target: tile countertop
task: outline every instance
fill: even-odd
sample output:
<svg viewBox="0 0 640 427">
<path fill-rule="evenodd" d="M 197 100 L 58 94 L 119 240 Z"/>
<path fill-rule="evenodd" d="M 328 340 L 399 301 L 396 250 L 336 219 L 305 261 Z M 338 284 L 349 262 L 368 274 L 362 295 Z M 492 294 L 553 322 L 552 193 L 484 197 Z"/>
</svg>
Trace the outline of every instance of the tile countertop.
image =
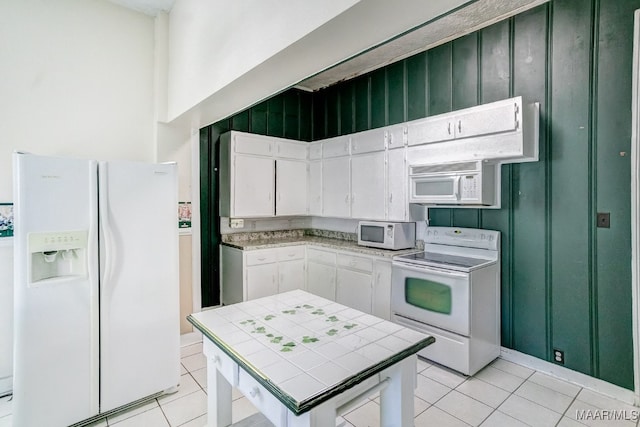
<svg viewBox="0 0 640 427">
<path fill-rule="evenodd" d="M 288 292 L 192 314 L 187 319 L 219 348 L 297 415 L 304 412 L 385 369 L 397 362 L 417 352 L 434 341 L 433 337 L 421 333 L 300 290 Z"/>
<path fill-rule="evenodd" d="M 283 247 L 287 246 L 309 244 L 339 250 L 343 250 L 366 255 L 388 258 L 391 258 L 397 255 L 402 255 L 422 250 L 423 245 L 421 241 L 417 241 L 416 247 L 402 250 L 390 250 L 360 246 L 357 243 L 349 233 L 332 233 L 336 237 L 329 237 L 325 235 L 311 235 L 302 230 L 288 230 L 280 232 L 242 233 L 228 235 L 224 235 L 222 244 L 242 250 L 254 250 Z M 331 234 L 329 233 L 317 233 L 320 234 Z"/>
</svg>

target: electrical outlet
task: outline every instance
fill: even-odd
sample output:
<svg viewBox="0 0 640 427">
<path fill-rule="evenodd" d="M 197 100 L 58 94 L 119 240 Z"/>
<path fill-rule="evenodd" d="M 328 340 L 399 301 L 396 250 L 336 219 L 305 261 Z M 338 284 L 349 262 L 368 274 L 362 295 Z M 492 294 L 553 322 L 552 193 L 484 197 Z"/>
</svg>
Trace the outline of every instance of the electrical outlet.
<svg viewBox="0 0 640 427">
<path fill-rule="evenodd" d="M 554 357 L 554 361 L 557 363 L 564 365 L 564 352 L 560 350 L 556 349 L 553 350 Z"/>
<path fill-rule="evenodd" d="M 597 227 L 602 228 L 610 228 L 610 213 L 597 213 Z"/>
<path fill-rule="evenodd" d="M 244 219 L 230 219 L 230 228 L 235 229 L 244 227 Z"/>
</svg>

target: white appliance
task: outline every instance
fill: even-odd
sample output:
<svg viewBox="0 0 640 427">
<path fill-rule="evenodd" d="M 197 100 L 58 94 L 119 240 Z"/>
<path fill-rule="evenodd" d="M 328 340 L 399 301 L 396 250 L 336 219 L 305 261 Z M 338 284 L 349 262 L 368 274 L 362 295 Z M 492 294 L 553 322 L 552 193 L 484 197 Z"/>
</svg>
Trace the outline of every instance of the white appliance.
<svg viewBox="0 0 640 427">
<path fill-rule="evenodd" d="M 496 164 L 478 160 L 463 162 L 420 165 L 411 165 L 409 169 L 410 193 L 410 203 L 429 205 L 477 205 L 484 206 L 499 205 L 500 166 Z"/>
<path fill-rule="evenodd" d="M 15 251 L 15 306 L 13 423 L 15 427 L 46 426 L 65 426 L 107 414 L 118 408 L 159 394 L 178 385 L 180 363 L 177 201 L 177 177 L 175 164 L 148 164 L 133 162 L 102 162 L 14 153 Z"/>
<path fill-rule="evenodd" d="M 401 223 L 403 222 L 386 222 L 360 221 L 358 225 L 358 244 L 362 246 L 395 250 L 410 248 L 415 247 L 415 223 L 411 222 Z"/>
<path fill-rule="evenodd" d="M 499 231 L 445 227 L 427 227 L 424 252 L 394 257 L 392 263 L 392 280 L 391 301 L 392 317 L 395 322 L 435 337 L 437 341 L 418 354 L 467 375 L 472 375 L 500 355 L 500 235 Z"/>
<path fill-rule="evenodd" d="M 0 239 L 0 397 L 9 394 L 12 389 L 13 355 L 13 247 L 13 237 L 4 237 Z"/>
</svg>

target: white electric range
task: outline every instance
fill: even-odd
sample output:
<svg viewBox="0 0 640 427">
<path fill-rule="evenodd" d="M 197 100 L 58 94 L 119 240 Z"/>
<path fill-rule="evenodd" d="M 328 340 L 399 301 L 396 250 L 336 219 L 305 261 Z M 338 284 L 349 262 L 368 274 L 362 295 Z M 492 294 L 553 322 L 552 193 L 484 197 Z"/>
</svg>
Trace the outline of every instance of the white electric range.
<svg viewBox="0 0 640 427">
<path fill-rule="evenodd" d="M 424 252 L 394 257 L 393 262 L 391 301 L 392 321 L 436 337 L 436 342 L 419 353 L 419 355 L 467 375 L 472 375 L 500 355 L 500 232 L 488 230 L 450 227 L 427 227 Z"/>
</svg>

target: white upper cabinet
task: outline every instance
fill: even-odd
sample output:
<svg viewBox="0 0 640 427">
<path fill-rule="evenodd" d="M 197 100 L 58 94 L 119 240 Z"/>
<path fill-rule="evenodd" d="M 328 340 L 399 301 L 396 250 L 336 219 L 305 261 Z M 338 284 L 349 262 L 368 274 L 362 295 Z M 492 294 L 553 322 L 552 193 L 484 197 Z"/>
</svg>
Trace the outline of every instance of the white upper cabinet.
<svg viewBox="0 0 640 427">
<path fill-rule="evenodd" d="M 322 168 L 322 208 L 323 216 L 329 217 L 350 218 L 350 157 L 347 156 L 323 159 Z"/>
<path fill-rule="evenodd" d="M 309 143 L 309 160 L 320 160 L 322 157 L 322 142 L 320 141 L 316 141 L 318 142 L 313 142 Z"/>
<path fill-rule="evenodd" d="M 366 154 L 356 155 L 352 155 L 351 160 L 351 217 L 360 219 L 381 220 L 385 220 L 385 151 L 379 151 Z"/>
<path fill-rule="evenodd" d="M 271 138 L 266 136 L 244 133 L 239 133 L 233 132 L 233 153 L 246 154 L 265 156 L 271 156 L 273 153 L 275 141 Z"/>
<path fill-rule="evenodd" d="M 451 116 L 447 114 L 443 115 L 434 116 L 410 122 L 408 125 L 408 145 L 416 145 L 451 140 L 454 138 L 454 129 L 453 120 Z"/>
<path fill-rule="evenodd" d="M 522 97 L 512 98 L 422 119 L 407 123 L 409 152 L 407 161 L 411 164 L 428 164 L 472 160 L 498 160 L 502 163 L 538 161 L 539 129 L 539 103 L 523 103 Z"/>
<path fill-rule="evenodd" d="M 322 145 L 322 158 L 328 158 L 349 156 L 350 152 L 350 137 L 342 136 L 323 140 Z"/>
<path fill-rule="evenodd" d="M 307 160 L 309 153 L 309 144 L 296 141 L 277 140 L 275 143 L 276 147 L 275 156 L 279 158 L 292 159 L 303 160 L 303 161 Z"/>
<path fill-rule="evenodd" d="M 385 150 L 385 130 L 382 128 L 379 128 L 356 133 L 351 136 L 351 154 L 354 155 Z"/>
<path fill-rule="evenodd" d="M 322 215 L 322 160 L 310 160 L 309 163 L 308 186 L 308 191 L 309 215 L 318 216 Z"/>
<path fill-rule="evenodd" d="M 406 147 L 407 142 L 408 132 L 408 128 L 404 125 L 395 125 L 386 128 L 384 133 L 386 146 L 389 150 Z"/>
<path fill-rule="evenodd" d="M 231 177 L 232 185 L 229 217 L 268 217 L 274 215 L 274 194 L 273 179 L 275 171 L 275 162 L 272 158 L 243 155 L 236 155 L 233 159 L 233 172 Z"/>
<path fill-rule="evenodd" d="M 277 159 L 276 162 L 276 216 L 306 215 L 308 206 L 308 179 L 307 162 L 294 160 Z"/>
<path fill-rule="evenodd" d="M 468 109 L 462 110 L 456 113 L 453 117 L 454 130 L 456 138 L 462 138 L 507 132 L 512 132 L 517 130 L 519 125 L 520 108 L 519 103 L 512 101 L 508 102 L 500 101 L 496 103 L 492 103 Z"/>
<path fill-rule="evenodd" d="M 389 150 L 387 154 L 387 198 L 386 202 L 387 208 L 387 219 L 391 221 L 409 221 L 407 191 L 408 193 L 408 173 L 406 165 L 406 149 L 400 150 Z"/>
<path fill-rule="evenodd" d="M 309 152 L 309 143 L 302 142 L 232 131 L 221 135 L 220 160 L 220 215 L 225 217 L 249 218 L 300 215 L 306 215 L 308 207 L 308 172 L 307 167 Z"/>
</svg>

